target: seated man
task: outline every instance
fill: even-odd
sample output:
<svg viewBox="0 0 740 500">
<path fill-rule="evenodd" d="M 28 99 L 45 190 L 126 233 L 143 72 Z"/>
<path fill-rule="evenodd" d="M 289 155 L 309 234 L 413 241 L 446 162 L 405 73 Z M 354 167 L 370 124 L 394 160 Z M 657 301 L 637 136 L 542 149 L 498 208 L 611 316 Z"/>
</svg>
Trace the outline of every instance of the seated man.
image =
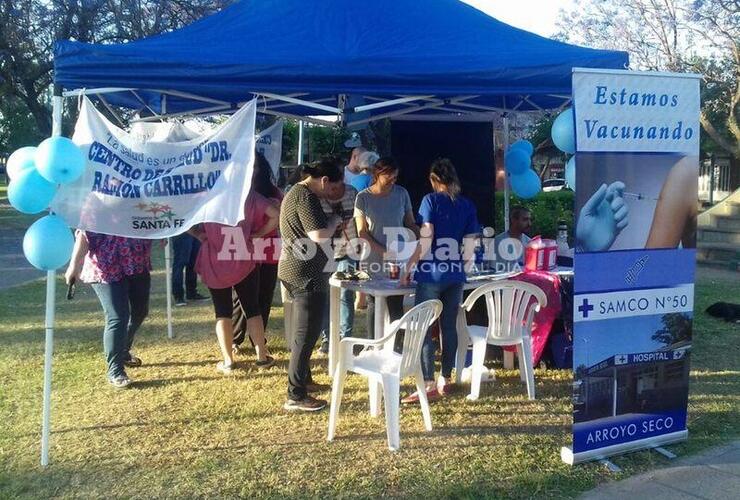
<svg viewBox="0 0 740 500">
<path fill-rule="evenodd" d="M 514 269 L 517 264 L 522 265 L 524 256 L 524 249 L 531 239 L 526 233 L 531 230 L 531 225 L 532 219 L 530 210 L 521 206 L 515 206 L 510 209 L 509 226 L 509 230 L 501 233 L 494 238 L 494 249 L 496 258 L 495 267 L 496 271 L 506 271 Z"/>
</svg>

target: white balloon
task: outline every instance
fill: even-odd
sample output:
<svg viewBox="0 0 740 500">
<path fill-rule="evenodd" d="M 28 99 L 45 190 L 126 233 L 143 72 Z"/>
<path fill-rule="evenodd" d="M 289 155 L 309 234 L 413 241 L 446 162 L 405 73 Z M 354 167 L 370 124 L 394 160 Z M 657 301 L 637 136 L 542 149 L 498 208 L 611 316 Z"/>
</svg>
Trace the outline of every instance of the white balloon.
<svg viewBox="0 0 740 500">
<path fill-rule="evenodd" d="M 11 154 L 7 161 L 6 170 L 8 176 L 11 180 L 17 177 L 23 171 L 31 168 L 35 168 L 35 163 L 34 159 L 36 154 L 37 147 L 28 146 L 30 147 L 26 147 L 20 148 Z"/>
</svg>

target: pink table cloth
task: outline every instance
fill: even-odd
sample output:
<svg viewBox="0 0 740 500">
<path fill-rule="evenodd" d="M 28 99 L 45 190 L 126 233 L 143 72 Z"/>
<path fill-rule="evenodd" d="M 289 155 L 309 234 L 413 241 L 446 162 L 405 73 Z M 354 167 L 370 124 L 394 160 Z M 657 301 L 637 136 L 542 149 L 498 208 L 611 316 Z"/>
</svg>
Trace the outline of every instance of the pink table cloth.
<svg viewBox="0 0 740 500">
<path fill-rule="evenodd" d="M 526 271 L 509 279 L 530 283 L 537 286 L 542 289 L 546 296 L 547 300 L 547 305 L 535 314 L 533 321 L 532 340 L 533 359 L 534 367 L 538 364 L 546 346 L 553 323 L 557 319 L 561 312 L 560 287 L 560 280 L 557 274 L 546 271 Z M 516 352 L 516 347 L 505 347 L 506 350 Z"/>
</svg>

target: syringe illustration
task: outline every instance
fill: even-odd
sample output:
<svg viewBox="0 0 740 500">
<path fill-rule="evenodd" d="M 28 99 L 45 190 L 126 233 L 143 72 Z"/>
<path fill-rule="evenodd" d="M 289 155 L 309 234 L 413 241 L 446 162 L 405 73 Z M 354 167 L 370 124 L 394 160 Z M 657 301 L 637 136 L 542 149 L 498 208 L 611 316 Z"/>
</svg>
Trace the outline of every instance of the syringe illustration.
<svg viewBox="0 0 740 500">
<path fill-rule="evenodd" d="M 649 197 L 641 193 L 637 193 L 627 192 L 626 191 L 621 194 L 626 197 L 630 197 L 634 198 L 638 200 L 649 200 L 656 201 L 659 199 L 657 198 Z"/>
</svg>

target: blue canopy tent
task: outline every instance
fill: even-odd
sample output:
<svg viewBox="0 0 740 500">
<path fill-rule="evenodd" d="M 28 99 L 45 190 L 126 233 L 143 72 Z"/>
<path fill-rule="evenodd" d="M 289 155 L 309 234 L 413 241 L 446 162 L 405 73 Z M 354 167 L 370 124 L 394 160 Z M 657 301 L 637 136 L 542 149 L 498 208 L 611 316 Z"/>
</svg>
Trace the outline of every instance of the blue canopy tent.
<svg viewBox="0 0 740 500">
<path fill-rule="evenodd" d="M 351 2 L 344 0 L 244 0 L 216 14 L 172 32 L 123 44 L 103 45 L 60 40 L 55 45 L 54 81 L 72 95 L 81 92 L 98 96 L 103 104 L 137 109 L 155 119 L 165 115 L 229 112 L 256 95 L 265 98 L 261 113 L 294 117 L 332 115 L 346 126 L 404 114 L 422 118 L 441 114 L 476 117 L 497 112 L 557 109 L 570 100 L 572 67 L 624 68 L 629 61 L 625 52 L 597 50 L 562 43 L 511 27 L 457 0 L 375 0 L 371 2 Z"/>
<path fill-rule="evenodd" d="M 492 122 L 508 113 L 553 110 L 566 106 L 571 100 L 571 71 L 575 67 L 624 69 L 629 61 L 626 53 L 585 48 L 554 41 L 505 24 L 457 0 L 375 0 L 364 2 L 341 0 L 243 0 L 225 10 L 175 31 L 128 43 L 105 45 L 57 40 L 54 51 L 53 135 L 60 135 L 63 97 L 89 95 L 117 116 L 114 106 L 137 110 L 141 120 L 158 120 L 168 117 L 232 112 L 255 97 L 261 97 L 260 112 L 270 115 L 296 118 L 328 125 L 359 126 L 370 121 L 388 118 L 427 120 L 449 119 Z M 46 346 L 41 465 L 48 465 L 52 343 L 54 315 L 55 273 L 47 273 Z"/>
</svg>

